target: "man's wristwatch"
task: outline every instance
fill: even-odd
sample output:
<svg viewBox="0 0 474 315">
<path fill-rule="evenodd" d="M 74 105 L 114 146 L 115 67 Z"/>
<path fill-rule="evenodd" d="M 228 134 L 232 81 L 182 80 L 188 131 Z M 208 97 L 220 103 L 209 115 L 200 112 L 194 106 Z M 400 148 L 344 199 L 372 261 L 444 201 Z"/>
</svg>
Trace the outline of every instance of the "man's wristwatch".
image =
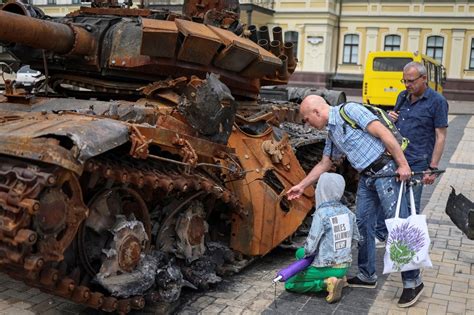
<svg viewBox="0 0 474 315">
<path fill-rule="evenodd" d="M 432 171 L 437 171 L 438 169 L 439 168 L 435 167 L 428 166 L 428 169 Z"/>
</svg>

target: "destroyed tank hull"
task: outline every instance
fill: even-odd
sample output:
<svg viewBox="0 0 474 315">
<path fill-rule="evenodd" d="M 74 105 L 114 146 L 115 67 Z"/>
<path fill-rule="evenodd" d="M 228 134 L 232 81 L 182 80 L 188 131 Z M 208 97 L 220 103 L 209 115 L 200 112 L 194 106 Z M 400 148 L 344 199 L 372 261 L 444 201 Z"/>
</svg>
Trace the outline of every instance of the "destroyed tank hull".
<svg viewBox="0 0 474 315">
<path fill-rule="evenodd" d="M 103 311 L 125 313 L 154 302 L 172 303 L 178 299 L 183 287 L 206 289 L 225 275 L 238 271 L 255 258 L 266 254 L 294 234 L 314 205 L 314 191 L 309 187 L 298 200 L 287 201 L 284 193 L 306 175 L 298 151 L 305 153 L 309 145 L 324 143 L 325 134 L 301 127 L 296 104 L 258 101 L 256 97 L 262 84 L 284 84 L 295 66 L 291 54 L 284 54 L 285 45 L 270 53 L 248 39 L 223 29 L 186 20 L 171 19 L 169 14 L 142 9 L 104 8 L 85 8 L 59 21 L 41 20 L 40 11 L 9 2 L 0 13 L 0 38 L 16 58 L 45 72 L 46 82 L 35 88 L 36 94 L 25 92 L 13 82 L 6 82 L 6 95 L 0 98 L 0 269 L 11 276 L 42 290 Z M 28 25 L 38 31 L 33 39 L 21 32 Z M 213 15 L 206 14 L 204 20 L 220 21 L 221 16 L 214 11 Z M 235 21 L 233 13 L 222 22 Z M 57 41 L 46 40 L 48 36 L 57 36 Z"/>
</svg>

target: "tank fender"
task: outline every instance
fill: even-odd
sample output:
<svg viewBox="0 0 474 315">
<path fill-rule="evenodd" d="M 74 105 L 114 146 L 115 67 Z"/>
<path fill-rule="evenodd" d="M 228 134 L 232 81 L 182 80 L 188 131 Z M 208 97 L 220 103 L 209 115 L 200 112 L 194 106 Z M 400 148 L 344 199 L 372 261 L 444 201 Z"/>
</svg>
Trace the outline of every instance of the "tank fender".
<svg viewBox="0 0 474 315">
<path fill-rule="evenodd" d="M 126 123 L 106 118 L 99 118 L 88 116 L 81 116 L 73 114 L 64 114 L 60 115 L 49 113 L 4 112 L 0 111 L 0 154 L 15 156 L 41 161 L 61 166 L 78 173 L 82 173 L 82 168 L 77 168 L 87 160 L 121 145 L 129 141 L 129 128 Z M 59 140 L 58 151 L 51 147 L 52 143 L 42 139 L 48 138 Z"/>
<path fill-rule="evenodd" d="M 43 137 L 52 135 L 55 136 L 64 136 L 72 140 L 74 144 L 78 149 L 78 154 L 77 158 L 79 162 L 83 163 L 90 158 L 96 156 L 121 145 L 129 141 L 129 131 L 128 126 L 120 122 L 110 119 L 101 119 L 87 122 L 74 123 L 49 133 L 40 136 Z"/>
</svg>

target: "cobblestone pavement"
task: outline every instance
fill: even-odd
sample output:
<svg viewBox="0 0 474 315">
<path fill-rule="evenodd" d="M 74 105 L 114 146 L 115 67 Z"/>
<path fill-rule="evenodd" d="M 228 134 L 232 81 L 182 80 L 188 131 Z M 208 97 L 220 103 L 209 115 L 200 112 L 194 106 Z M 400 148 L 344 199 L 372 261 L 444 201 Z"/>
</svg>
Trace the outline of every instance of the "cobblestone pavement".
<svg viewBox="0 0 474 315">
<path fill-rule="evenodd" d="M 294 294 L 285 292 L 282 284 L 272 285 L 271 281 L 278 270 L 293 261 L 293 251 L 278 249 L 249 266 L 239 274 L 228 278 L 208 291 L 199 293 L 185 292 L 176 313 L 181 315 L 192 314 L 379 314 L 474 314 L 474 242 L 468 239 L 457 229 L 444 212 L 445 205 L 452 186 L 474 201 L 474 155 L 472 151 L 474 147 L 474 117 L 466 113 L 462 115 L 451 115 L 447 144 L 441 165 L 446 171 L 434 186 L 425 187 L 422 199 L 432 242 L 430 255 L 433 263 L 433 269 L 425 269 L 423 275 L 425 290 L 419 301 L 409 309 L 398 308 L 396 304 L 401 292 L 402 287 L 399 274 L 381 275 L 382 265 L 383 249 L 377 250 L 379 281 L 376 289 L 344 288 L 342 301 L 331 306 L 324 301 L 324 294 Z M 85 314 L 98 313 L 91 310 L 39 291 L 0 273 L 0 314 L 20 315 L 25 314 Z M 354 263 L 349 274 L 354 275 L 356 268 Z"/>
</svg>

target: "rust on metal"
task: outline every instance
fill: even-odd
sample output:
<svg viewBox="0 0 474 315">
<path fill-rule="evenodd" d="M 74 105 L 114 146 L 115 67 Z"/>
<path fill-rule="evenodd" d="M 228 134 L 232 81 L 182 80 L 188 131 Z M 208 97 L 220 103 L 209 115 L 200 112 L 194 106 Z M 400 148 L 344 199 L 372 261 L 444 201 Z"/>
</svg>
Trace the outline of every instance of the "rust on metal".
<svg viewBox="0 0 474 315">
<path fill-rule="evenodd" d="M 222 44 L 223 44 L 219 37 L 210 30 L 206 25 L 193 23 L 194 22 L 189 21 L 177 19 L 175 22 L 180 33 L 185 37 L 178 52 L 177 59 L 180 60 L 205 65 L 209 65 L 214 58 Z"/>
<path fill-rule="evenodd" d="M 249 43 L 233 33 L 226 31 L 220 28 L 210 26 L 211 30 L 216 33 L 225 45 L 225 47 L 214 60 L 214 64 L 218 67 L 227 70 L 235 72 L 240 72 L 246 68 L 252 61 L 259 57 L 259 50 L 254 46 L 252 47 Z"/>
<path fill-rule="evenodd" d="M 99 8 L 93 7 L 94 8 L 81 6 L 79 10 L 70 13 L 67 15 L 72 17 L 77 16 L 81 14 L 94 15 L 110 15 L 128 17 L 138 17 L 136 16 L 145 17 L 151 15 L 154 11 L 147 9 L 125 8 L 119 8 L 103 7 Z"/>
<path fill-rule="evenodd" d="M 45 77 L 29 89 L 7 81 L 5 95 L 0 97 L 0 270 L 34 287 L 101 311 L 124 314 L 153 302 L 175 305 L 185 285 L 205 290 L 230 272 L 237 272 L 257 257 L 268 253 L 296 232 L 313 207 L 315 193 L 309 187 L 300 199 L 288 201 L 284 192 L 305 177 L 308 164 L 321 158 L 314 148 L 323 143 L 325 138 L 302 127 L 296 103 L 259 99 L 262 85 L 286 84 L 296 65 L 291 43 L 283 43 L 281 28 L 260 27 L 260 46 L 255 26 L 245 32 L 239 18 L 238 0 L 185 0 L 183 15 L 161 10 L 123 8 L 114 0 L 94 0 L 90 8 L 81 7 L 78 11 L 61 18 L 47 17 L 30 5 L 11 1 L 0 10 L 0 43 L 22 63 L 42 72 Z"/>
<path fill-rule="evenodd" d="M 203 20 L 208 12 L 219 11 L 228 11 L 233 12 L 237 15 L 237 19 L 240 12 L 239 0 L 225 0 L 221 1 L 207 0 L 185 0 L 183 6 L 183 14 L 188 17 L 195 19 L 199 19 Z"/>
<path fill-rule="evenodd" d="M 47 21 L 34 19 L 4 11 L 0 11 L 0 37 L 3 41 L 20 43 L 28 46 L 32 46 L 56 52 L 60 54 L 65 54 L 69 53 L 83 55 L 93 54 L 95 47 L 95 39 L 83 29 L 77 27 L 59 23 L 54 23 Z M 36 32 L 30 32 L 33 28 Z M 51 37 L 55 39 L 51 41 Z M 21 37 L 16 35 L 21 34 Z"/>
<path fill-rule="evenodd" d="M 174 58 L 176 51 L 172 48 L 177 48 L 178 30 L 177 24 L 172 21 L 161 21 L 150 19 L 146 19 L 142 19 L 143 27 L 143 31 L 141 49 L 141 54 L 155 57 Z"/>
<path fill-rule="evenodd" d="M 255 137 L 245 133 L 238 127 L 229 140 L 230 145 L 236 148 L 237 155 L 243 157 L 241 161 L 244 168 L 252 171 L 246 173 L 243 183 L 232 182 L 233 189 L 239 199 L 251 199 L 251 215 L 243 216 L 234 215 L 235 224 L 233 226 L 231 242 L 233 248 L 237 248 L 244 253 L 251 255 L 262 255 L 267 253 L 277 244 L 281 243 L 293 226 L 300 225 L 311 207 L 314 192 L 311 188 L 306 189 L 304 194 L 307 198 L 298 199 L 294 201 L 285 201 L 284 193 L 292 186 L 298 183 L 304 173 L 287 143 L 278 145 L 282 153 L 289 159 L 284 163 L 273 163 L 272 156 L 264 151 L 264 143 L 272 140 L 272 132 L 267 132 Z M 280 185 L 266 185 L 265 180 L 266 172 L 272 172 Z"/>
</svg>

